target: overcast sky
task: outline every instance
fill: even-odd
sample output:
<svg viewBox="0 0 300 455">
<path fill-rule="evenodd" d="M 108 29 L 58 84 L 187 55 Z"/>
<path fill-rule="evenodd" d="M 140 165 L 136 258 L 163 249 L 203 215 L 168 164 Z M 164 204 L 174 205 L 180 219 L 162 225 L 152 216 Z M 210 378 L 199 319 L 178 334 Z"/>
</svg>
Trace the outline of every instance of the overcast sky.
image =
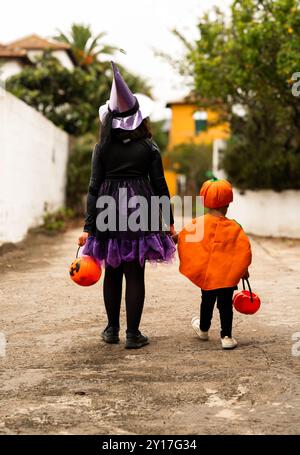
<svg viewBox="0 0 300 455">
<path fill-rule="evenodd" d="M 163 112 L 162 108 L 167 101 L 179 98 L 187 93 L 187 88 L 183 82 L 171 68 L 154 54 L 154 49 L 162 50 L 175 57 L 183 52 L 179 41 L 171 34 L 171 29 L 176 27 L 190 39 L 197 37 L 196 21 L 201 14 L 216 5 L 226 8 L 232 0 L 80 0 L 50 0 L 46 2 L 41 0 L 10 0 L 5 2 L 2 0 L 0 12 L 0 42 L 5 43 L 29 34 L 35 33 L 45 37 L 53 36 L 58 28 L 66 32 L 74 22 L 87 24 L 91 25 L 93 32 L 107 31 L 105 42 L 115 45 L 125 50 L 127 54 L 118 53 L 115 57 L 116 62 L 120 62 L 129 69 L 148 79 L 153 89 L 153 93 L 158 102 L 156 106 L 156 117 L 161 116 Z"/>
</svg>

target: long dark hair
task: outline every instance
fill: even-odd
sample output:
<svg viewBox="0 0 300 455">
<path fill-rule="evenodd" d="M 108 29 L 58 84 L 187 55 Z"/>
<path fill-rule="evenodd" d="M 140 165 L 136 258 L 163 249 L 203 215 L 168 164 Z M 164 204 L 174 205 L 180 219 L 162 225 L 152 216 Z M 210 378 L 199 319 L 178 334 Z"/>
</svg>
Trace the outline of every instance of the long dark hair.
<svg viewBox="0 0 300 455">
<path fill-rule="evenodd" d="M 132 140 L 144 139 L 153 137 L 152 136 L 150 122 L 149 117 L 145 118 L 137 128 L 133 130 L 124 130 L 120 128 L 112 129 L 111 130 L 111 139 L 114 140 L 118 140 L 122 141 L 127 139 Z M 100 133 L 100 144 L 102 137 L 101 139 L 102 134 L 105 134 L 105 131 L 102 129 Z"/>
<path fill-rule="evenodd" d="M 120 140 L 124 140 L 128 139 L 133 140 L 151 138 L 152 136 L 151 128 L 149 118 L 145 118 L 137 128 L 133 130 L 124 130 L 120 128 L 114 129 L 112 131 L 112 137 Z"/>
</svg>

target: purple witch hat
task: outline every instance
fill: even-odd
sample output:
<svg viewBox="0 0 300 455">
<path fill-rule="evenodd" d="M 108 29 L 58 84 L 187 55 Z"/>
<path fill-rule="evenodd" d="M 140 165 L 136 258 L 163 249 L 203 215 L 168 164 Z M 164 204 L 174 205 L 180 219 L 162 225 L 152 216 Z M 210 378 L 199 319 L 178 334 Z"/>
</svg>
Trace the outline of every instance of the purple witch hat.
<svg viewBox="0 0 300 455">
<path fill-rule="evenodd" d="M 113 80 L 110 94 L 109 107 L 112 111 L 115 111 L 121 113 L 128 111 L 134 108 L 136 104 L 137 100 L 132 93 L 114 62 L 111 62 L 113 70 Z"/>
<path fill-rule="evenodd" d="M 134 130 L 141 124 L 142 120 L 150 115 L 152 104 L 152 100 L 144 95 L 137 94 L 133 95 L 114 62 L 111 62 L 113 71 L 113 80 L 110 95 L 110 99 L 106 103 L 99 108 L 99 115 L 101 123 L 103 123 L 108 113 L 112 114 L 112 128 L 120 128 L 126 130 Z"/>
</svg>

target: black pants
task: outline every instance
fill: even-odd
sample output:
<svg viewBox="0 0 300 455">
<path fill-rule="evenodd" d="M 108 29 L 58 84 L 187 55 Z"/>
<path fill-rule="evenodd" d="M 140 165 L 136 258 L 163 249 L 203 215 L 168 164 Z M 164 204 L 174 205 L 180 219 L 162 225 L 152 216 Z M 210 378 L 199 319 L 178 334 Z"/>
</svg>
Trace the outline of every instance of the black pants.
<svg viewBox="0 0 300 455">
<path fill-rule="evenodd" d="M 104 285 L 103 289 L 104 301 L 108 319 L 108 325 L 118 329 L 120 325 L 119 321 L 122 293 L 122 287 L 123 275 L 125 275 L 126 285 L 125 302 L 126 300 L 127 333 L 137 333 L 138 331 L 144 304 L 145 292 L 145 285 L 144 278 L 145 266 L 142 267 L 138 262 L 131 261 L 133 262 L 123 262 L 119 267 L 115 268 L 107 266 L 105 270 Z"/>
<path fill-rule="evenodd" d="M 232 328 L 233 314 L 232 303 L 233 293 L 236 288 L 224 288 L 213 290 L 202 290 L 202 300 L 200 308 L 200 329 L 203 331 L 208 331 L 210 327 L 213 314 L 214 306 L 217 299 L 217 307 L 219 311 L 220 316 L 221 328 L 221 336 L 222 338 L 226 336 L 231 337 L 232 333 Z"/>
</svg>

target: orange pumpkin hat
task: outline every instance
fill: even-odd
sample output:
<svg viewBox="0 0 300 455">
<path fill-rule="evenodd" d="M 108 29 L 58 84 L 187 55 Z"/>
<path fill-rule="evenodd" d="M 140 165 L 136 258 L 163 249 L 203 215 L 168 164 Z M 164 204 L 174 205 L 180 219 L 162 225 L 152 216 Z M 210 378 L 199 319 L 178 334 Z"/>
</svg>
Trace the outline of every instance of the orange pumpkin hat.
<svg viewBox="0 0 300 455">
<path fill-rule="evenodd" d="M 225 179 L 221 179 L 213 178 L 213 179 L 205 181 L 202 186 L 200 192 L 200 196 L 204 197 L 204 206 L 211 209 L 223 207 L 228 206 L 233 200 L 233 193 L 231 184 Z"/>
</svg>

